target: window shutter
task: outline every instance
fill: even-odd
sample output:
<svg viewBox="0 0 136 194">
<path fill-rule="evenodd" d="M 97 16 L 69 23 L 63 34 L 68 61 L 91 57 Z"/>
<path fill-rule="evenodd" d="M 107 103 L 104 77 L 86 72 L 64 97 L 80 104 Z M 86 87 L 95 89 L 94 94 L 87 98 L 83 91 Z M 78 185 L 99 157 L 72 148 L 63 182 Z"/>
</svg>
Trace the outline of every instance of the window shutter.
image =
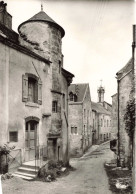
<svg viewBox="0 0 136 194">
<path fill-rule="evenodd" d="M 23 102 L 27 102 L 28 100 L 28 76 L 27 75 L 23 75 L 22 78 L 22 100 Z"/>
<path fill-rule="evenodd" d="M 38 104 L 40 104 L 41 106 L 42 102 L 42 83 L 40 79 L 38 81 Z"/>
</svg>

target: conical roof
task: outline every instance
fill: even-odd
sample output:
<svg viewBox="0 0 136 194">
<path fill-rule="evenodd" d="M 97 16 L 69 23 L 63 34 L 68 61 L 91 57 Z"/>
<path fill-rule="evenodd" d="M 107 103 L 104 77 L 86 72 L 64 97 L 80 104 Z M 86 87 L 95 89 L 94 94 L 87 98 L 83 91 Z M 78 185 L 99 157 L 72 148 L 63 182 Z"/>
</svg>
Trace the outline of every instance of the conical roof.
<svg viewBox="0 0 136 194">
<path fill-rule="evenodd" d="M 31 22 L 40 21 L 48 23 L 50 23 L 60 30 L 63 38 L 64 34 L 65 36 L 65 32 L 64 29 L 51 18 L 43 11 L 40 11 L 40 12 L 36 14 L 32 17 L 26 21 L 19 25 L 18 30 L 19 32 L 19 29 L 23 24 Z"/>
</svg>

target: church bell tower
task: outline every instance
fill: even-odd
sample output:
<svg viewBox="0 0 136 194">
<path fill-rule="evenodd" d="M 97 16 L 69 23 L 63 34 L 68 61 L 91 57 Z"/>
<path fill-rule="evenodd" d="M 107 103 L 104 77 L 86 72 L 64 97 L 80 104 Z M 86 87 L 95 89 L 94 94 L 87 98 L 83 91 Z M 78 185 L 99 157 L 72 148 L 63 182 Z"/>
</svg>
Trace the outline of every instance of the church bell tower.
<svg viewBox="0 0 136 194">
<path fill-rule="evenodd" d="M 98 103 L 103 103 L 104 101 L 104 97 L 105 89 L 102 85 L 102 81 L 101 79 L 101 84 L 99 88 L 97 89 L 98 97 Z"/>
</svg>

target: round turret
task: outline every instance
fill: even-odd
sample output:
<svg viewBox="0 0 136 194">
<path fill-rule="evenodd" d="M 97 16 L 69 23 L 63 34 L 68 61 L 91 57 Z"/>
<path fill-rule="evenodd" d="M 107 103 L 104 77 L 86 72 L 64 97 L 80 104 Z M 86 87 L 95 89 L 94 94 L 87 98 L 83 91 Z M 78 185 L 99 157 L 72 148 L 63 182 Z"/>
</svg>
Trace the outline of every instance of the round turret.
<svg viewBox="0 0 136 194">
<path fill-rule="evenodd" d="M 44 11 L 41 11 L 28 20 L 19 25 L 18 29 L 20 37 L 19 38 L 20 44 L 24 46 L 42 56 L 48 59 L 52 58 L 51 57 L 51 52 L 53 52 L 60 55 L 61 58 L 61 38 L 63 38 L 65 34 L 65 33 L 64 29 L 48 16 Z"/>
</svg>

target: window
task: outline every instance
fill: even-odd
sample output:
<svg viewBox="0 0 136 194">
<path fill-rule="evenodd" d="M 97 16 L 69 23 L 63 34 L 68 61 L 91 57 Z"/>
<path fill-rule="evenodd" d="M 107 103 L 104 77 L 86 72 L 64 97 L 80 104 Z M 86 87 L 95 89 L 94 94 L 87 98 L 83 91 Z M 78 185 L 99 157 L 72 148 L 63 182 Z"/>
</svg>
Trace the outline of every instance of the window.
<svg viewBox="0 0 136 194">
<path fill-rule="evenodd" d="M 38 87 L 37 80 L 34 79 L 30 77 L 28 77 L 28 101 L 31 102 L 37 103 L 38 99 Z"/>
<path fill-rule="evenodd" d="M 59 74 L 61 71 L 61 61 L 59 59 Z"/>
<path fill-rule="evenodd" d="M 77 127 L 75 127 L 75 134 L 77 134 Z"/>
<path fill-rule="evenodd" d="M 63 109 L 65 109 L 65 95 L 64 93 L 62 97 L 63 99 Z"/>
<path fill-rule="evenodd" d="M 17 142 L 18 140 L 18 132 L 9 132 L 9 141 L 12 142 Z"/>
<path fill-rule="evenodd" d="M 95 123 L 93 118 L 93 130 L 95 127 Z"/>
<path fill-rule="evenodd" d="M 70 101 L 73 101 L 73 93 L 71 91 L 69 94 Z"/>
<path fill-rule="evenodd" d="M 84 109 L 84 120 L 86 117 L 86 109 Z"/>
<path fill-rule="evenodd" d="M 57 110 L 57 103 L 58 105 L 57 101 L 53 101 L 52 104 L 52 112 L 55 112 L 56 114 Z"/>
<path fill-rule="evenodd" d="M 26 73 L 27 74 L 23 75 L 22 82 L 23 80 L 22 87 L 22 101 L 25 102 L 31 102 L 35 103 L 42 104 L 42 83 L 40 79 L 41 78 L 39 78 L 36 76 L 32 74 Z"/>
<path fill-rule="evenodd" d="M 72 93 L 74 92 L 70 92 L 69 95 L 70 102 L 71 101 L 77 102 L 77 95 L 75 94 Z"/>
<path fill-rule="evenodd" d="M 84 135 L 85 133 L 86 128 L 85 130 L 85 124 L 84 126 L 84 132 L 83 130 Z"/>
<path fill-rule="evenodd" d="M 77 127 L 72 126 L 71 129 L 71 134 L 78 134 L 77 131 Z"/>
<path fill-rule="evenodd" d="M 109 125 L 109 121 L 107 119 L 107 128 Z"/>
<path fill-rule="evenodd" d="M 101 118 L 101 128 L 103 125 L 103 120 Z"/>
<path fill-rule="evenodd" d="M 104 128 L 106 125 L 106 120 L 104 120 Z"/>
</svg>

